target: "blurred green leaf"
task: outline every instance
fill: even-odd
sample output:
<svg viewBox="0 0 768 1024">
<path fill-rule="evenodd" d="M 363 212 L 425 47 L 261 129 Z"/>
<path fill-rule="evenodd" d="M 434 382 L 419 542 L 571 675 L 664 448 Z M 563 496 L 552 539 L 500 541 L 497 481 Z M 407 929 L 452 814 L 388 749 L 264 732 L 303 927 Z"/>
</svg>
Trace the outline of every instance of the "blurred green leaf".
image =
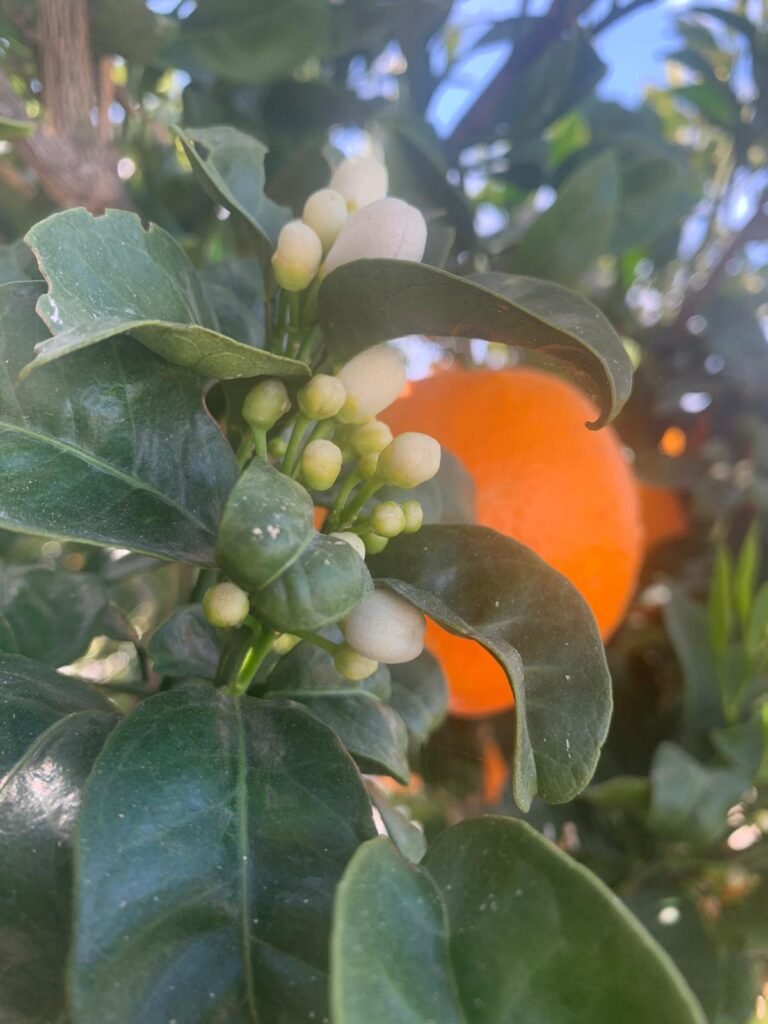
<svg viewBox="0 0 768 1024">
<path fill-rule="evenodd" d="M 147 653 L 152 661 L 155 672 L 161 675 L 191 679 L 215 679 L 220 653 L 219 639 L 215 628 L 208 623 L 200 604 L 190 604 L 178 608 L 169 618 L 165 620 L 151 636 L 147 645 Z"/>
<path fill-rule="evenodd" d="M 733 576 L 733 598 L 736 610 L 742 630 L 746 632 L 749 625 L 756 588 L 760 566 L 761 549 L 760 540 L 760 529 L 758 524 L 755 520 L 751 525 L 740 548 Z"/>
<path fill-rule="evenodd" d="M 717 659 L 722 660 L 725 656 L 730 643 L 733 625 L 734 588 L 733 579 L 733 566 L 730 554 L 726 547 L 720 543 L 716 550 L 708 602 L 709 637 L 712 651 Z"/>
<path fill-rule="evenodd" d="M 405 723 L 412 738 L 418 743 L 423 743 L 445 718 L 448 708 L 448 688 L 442 671 L 435 657 L 425 650 L 420 656 L 409 663 L 390 666 L 391 682 L 391 695 L 389 702 Z"/>
</svg>

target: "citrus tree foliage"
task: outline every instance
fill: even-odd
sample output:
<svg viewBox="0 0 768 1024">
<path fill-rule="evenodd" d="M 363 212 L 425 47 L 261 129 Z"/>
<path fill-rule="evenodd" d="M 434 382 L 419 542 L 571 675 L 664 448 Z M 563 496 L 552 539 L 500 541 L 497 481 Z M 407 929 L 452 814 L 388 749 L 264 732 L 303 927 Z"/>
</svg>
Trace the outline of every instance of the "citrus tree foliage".
<svg viewBox="0 0 768 1024">
<path fill-rule="evenodd" d="M 555 1 L 545 14 L 524 11 L 468 31 L 450 0 L 207 1 L 198 5 L 66 0 L 79 29 L 57 63 L 53 0 L 0 3 L 0 170 L 0 513 L 0 1019 L 16 1024 L 94 1024 L 499 1022 L 745 1024 L 752 1012 L 767 948 L 765 851 L 767 597 L 759 516 L 768 504 L 764 251 L 768 28 L 734 9 L 702 8 L 679 19 L 671 82 L 630 111 L 600 98 L 602 32 L 651 0 L 610 6 Z M 521 361 L 568 377 L 595 401 L 594 429 L 616 424 L 642 478 L 679 490 L 690 506 L 689 537 L 650 552 L 640 602 L 606 654 L 590 609 L 569 582 L 519 542 L 474 524 L 472 482 L 459 462 L 425 441 L 360 441 L 355 423 L 384 409 L 389 367 L 380 345 L 410 334 L 426 335 L 463 363 L 478 338 L 499 363 Z M 483 721 L 449 719 L 441 669 L 418 640 L 423 614 L 498 660 L 514 695 L 515 710 Z M 348 198 L 334 232 L 364 223 L 332 271 L 304 203 L 342 163 L 340 127 L 366 130 L 389 176 L 384 220 L 365 220 L 387 190 Z M 505 50 L 499 73 L 447 130 L 434 131 L 433 102 L 489 46 Z M 384 244 L 393 223 L 405 248 Z"/>
</svg>

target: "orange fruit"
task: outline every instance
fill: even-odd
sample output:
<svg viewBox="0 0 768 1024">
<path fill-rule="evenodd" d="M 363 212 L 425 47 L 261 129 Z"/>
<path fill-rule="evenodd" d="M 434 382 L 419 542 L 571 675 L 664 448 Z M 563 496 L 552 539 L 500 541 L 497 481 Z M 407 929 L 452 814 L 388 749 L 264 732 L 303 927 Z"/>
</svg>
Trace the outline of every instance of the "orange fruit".
<svg viewBox="0 0 768 1024">
<path fill-rule="evenodd" d="M 638 492 L 645 537 L 645 548 L 648 552 L 660 544 L 687 535 L 689 528 L 689 523 L 684 504 L 677 493 L 667 488 L 638 481 Z"/>
<path fill-rule="evenodd" d="M 538 369 L 448 371 L 409 385 L 402 397 L 381 416 L 396 433 L 408 430 L 428 432 L 462 461 L 475 482 L 478 522 L 523 542 L 577 587 L 592 608 L 603 637 L 608 637 L 621 620 L 634 589 L 642 557 L 643 539 L 636 483 L 615 432 L 609 428 L 594 432 L 584 426 L 598 416 L 588 397 L 567 382 Z M 441 662 L 449 682 L 451 713 L 468 717 L 506 710 L 515 704 L 506 677 L 494 659 L 473 642 L 455 637 L 429 622 L 427 644 Z"/>
</svg>

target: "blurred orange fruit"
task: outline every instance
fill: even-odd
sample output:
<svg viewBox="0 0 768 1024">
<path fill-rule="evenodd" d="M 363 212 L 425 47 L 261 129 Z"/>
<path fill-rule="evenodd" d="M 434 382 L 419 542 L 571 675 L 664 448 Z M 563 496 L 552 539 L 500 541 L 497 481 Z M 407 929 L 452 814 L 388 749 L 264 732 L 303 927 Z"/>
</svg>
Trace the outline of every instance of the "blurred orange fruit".
<svg viewBox="0 0 768 1024">
<path fill-rule="evenodd" d="M 475 482 L 478 522 L 520 540 L 577 586 L 592 609 L 603 637 L 608 637 L 621 620 L 634 589 L 642 557 L 643 539 L 637 488 L 615 432 L 609 427 L 595 433 L 584 426 L 598 417 L 595 407 L 583 393 L 559 378 L 537 369 L 450 371 L 410 384 L 404 395 L 381 416 L 396 433 L 411 429 L 429 433 L 462 461 Z M 475 643 L 455 637 L 429 622 L 426 643 L 441 662 L 449 683 L 451 713 L 466 716 L 484 715 L 512 708 L 514 701 L 506 677 L 494 659 Z"/>
</svg>

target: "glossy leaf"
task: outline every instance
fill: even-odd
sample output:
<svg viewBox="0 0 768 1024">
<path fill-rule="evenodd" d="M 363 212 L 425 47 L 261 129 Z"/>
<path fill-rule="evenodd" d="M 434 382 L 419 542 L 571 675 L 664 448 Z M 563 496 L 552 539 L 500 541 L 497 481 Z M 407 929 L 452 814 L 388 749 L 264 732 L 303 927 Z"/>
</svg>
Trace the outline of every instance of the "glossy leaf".
<svg viewBox="0 0 768 1024">
<path fill-rule="evenodd" d="M 217 545 L 217 559 L 222 568 L 241 586 L 248 590 L 259 589 L 272 582 L 294 562 L 311 544 L 315 533 L 313 526 L 313 504 L 305 488 L 260 458 L 254 458 L 240 477 L 229 497 L 221 520 Z"/>
<path fill-rule="evenodd" d="M 505 270 L 559 282 L 568 285 L 576 285 L 597 258 L 610 250 L 616 229 L 619 201 L 619 170 L 614 154 L 607 152 L 583 163 L 565 181 L 559 190 L 555 203 L 541 214 L 509 256 L 501 262 Z"/>
<path fill-rule="evenodd" d="M 36 309 L 54 336 L 38 345 L 32 367 L 38 367 L 118 335 L 129 334 L 168 361 L 191 369 L 202 376 L 222 379 L 268 375 L 288 377 L 305 377 L 309 371 L 304 364 L 245 345 L 218 332 L 206 294 L 187 256 L 171 236 L 156 224 L 145 230 L 136 214 L 111 209 L 98 218 L 80 208 L 57 213 L 34 226 L 26 236 L 48 285 L 48 293 L 40 298 Z"/>
<path fill-rule="evenodd" d="M 147 652 L 152 661 L 155 672 L 161 675 L 183 678 L 215 679 L 220 653 L 220 648 L 217 630 L 206 621 L 201 604 L 190 604 L 177 609 L 152 635 L 147 646 Z"/>
<path fill-rule="evenodd" d="M 98 753 L 118 716 L 102 711 L 79 711 L 62 718 L 45 731 L 7 774 L 0 785 L 0 961 L 3 965 L 0 989 L 0 1018 L 14 1024 L 51 1024 L 65 1012 L 64 974 L 70 931 L 70 847 L 81 800 L 82 788 Z"/>
<path fill-rule="evenodd" d="M 171 1018 L 189 1024 L 214 1020 L 263 1021 L 287 1024 L 325 1015 L 327 956 L 332 893 L 357 844 L 373 835 L 370 804 L 353 763 L 329 731 L 296 705 L 227 697 L 206 684 L 190 684 L 145 700 L 112 734 L 94 768 L 85 795 L 78 832 L 76 905 L 78 922 L 71 966 L 71 1002 L 77 1024 L 166 1024 Z"/>
<path fill-rule="evenodd" d="M 513 794 L 520 809 L 527 810 L 536 795 L 553 804 L 570 800 L 586 786 L 594 771 L 607 731 L 611 710 L 611 685 L 601 639 L 589 608 L 572 585 L 525 546 L 490 529 L 470 526 L 432 526 L 392 542 L 385 552 L 370 562 L 374 575 L 450 631 L 482 644 L 498 661 L 508 677 L 516 702 L 516 740 L 513 761 Z"/>
<path fill-rule="evenodd" d="M 553 283 L 495 273 L 462 279 L 436 268 L 404 261 L 375 259 L 354 261 L 335 269 L 322 284 L 319 297 L 320 320 L 329 352 L 341 361 L 374 344 L 411 334 L 482 339 L 539 350 L 560 360 L 597 399 L 602 412 L 600 425 L 616 415 L 630 394 L 632 367 L 620 339 L 601 312 L 587 300 Z"/>
<path fill-rule="evenodd" d="M 463 1024 L 506 1024 L 517 1017 L 526 1024 L 593 1024 L 617 1020 L 625 1024 L 705 1024 L 703 1013 L 672 961 L 607 887 L 588 871 L 524 823 L 507 818 L 487 817 L 465 821 L 443 832 L 418 869 L 406 862 L 385 839 L 363 845 L 353 858 L 338 891 L 332 944 L 334 1021 L 338 1024 L 397 1024 L 430 1020 Z"/>
<path fill-rule="evenodd" d="M 404 721 L 412 738 L 417 742 L 424 742 L 445 718 L 448 708 L 448 693 L 446 681 L 438 662 L 426 649 L 419 657 L 409 663 L 390 666 L 392 690 L 390 700 L 391 705 Z"/>
<path fill-rule="evenodd" d="M 58 674 L 33 661 L 20 656 L 0 653 L 0 778 L 21 757 L 38 736 L 61 718 L 80 711 L 110 712 L 114 707 L 94 689 L 78 679 Z"/>
<path fill-rule="evenodd" d="M 11 566 L 0 571 L 0 612 L 12 630 L 14 651 L 53 667 L 64 666 L 84 654 L 93 636 L 103 634 L 127 640 L 131 635 L 130 623 L 110 601 L 110 596 L 101 578 L 94 574 L 51 570 L 35 566 Z M 0 650 L 8 650 L 0 637 Z"/>
<path fill-rule="evenodd" d="M 353 682 L 340 676 L 329 653 L 312 643 L 306 642 L 300 644 L 280 660 L 265 684 L 272 695 L 281 696 L 299 691 L 314 691 L 344 695 L 361 692 L 371 694 L 383 700 L 389 701 L 391 694 L 391 668 L 380 664 L 374 673 L 364 680 Z M 334 642 L 342 641 L 342 633 L 336 626 L 323 631 L 323 635 Z"/>
<path fill-rule="evenodd" d="M 0 290 L 0 471 L 4 480 L 0 498 L 0 525 L 6 529 L 124 547 L 161 557 L 212 565 L 215 534 L 223 503 L 236 478 L 236 464 L 228 443 L 203 407 L 201 381 L 193 374 L 163 361 L 129 338 L 118 338 L 35 372 L 21 383 L 17 377 L 45 329 L 33 310 L 41 285 L 29 283 L 5 285 Z"/>
<path fill-rule="evenodd" d="M 175 130 L 182 143 L 196 175 L 212 198 L 246 221 L 256 233 L 264 250 L 269 252 L 275 247 L 280 229 L 292 216 L 291 211 L 268 198 L 264 192 L 265 178 L 264 163 L 268 149 L 256 139 L 230 126 L 221 125 L 198 129 Z"/>
<path fill-rule="evenodd" d="M 647 822 L 652 829 L 665 837 L 703 846 L 716 842 L 726 831 L 728 810 L 744 796 L 752 780 L 735 770 L 707 767 L 674 743 L 663 742 L 656 750 L 651 768 L 651 803 Z"/>
</svg>

